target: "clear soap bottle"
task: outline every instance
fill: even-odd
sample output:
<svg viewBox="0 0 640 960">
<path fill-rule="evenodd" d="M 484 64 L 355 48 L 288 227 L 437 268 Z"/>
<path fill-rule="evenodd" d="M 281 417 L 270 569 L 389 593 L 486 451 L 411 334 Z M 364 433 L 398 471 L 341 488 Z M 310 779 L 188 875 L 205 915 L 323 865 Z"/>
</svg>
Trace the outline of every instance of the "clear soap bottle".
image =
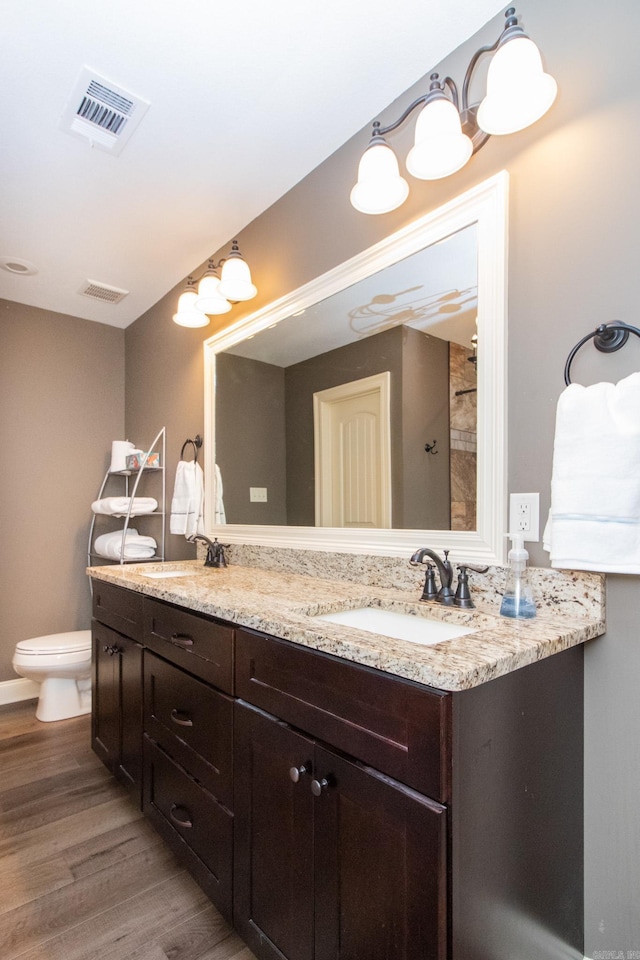
<svg viewBox="0 0 640 960">
<path fill-rule="evenodd" d="M 529 581 L 529 574 L 527 563 L 529 556 L 525 547 L 522 534 L 508 534 L 512 541 L 512 548 L 508 554 L 509 567 L 508 565 L 506 586 L 501 605 L 500 614 L 507 617 L 523 619 L 533 619 L 536 615 L 536 608 L 532 590 Z"/>
</svg>

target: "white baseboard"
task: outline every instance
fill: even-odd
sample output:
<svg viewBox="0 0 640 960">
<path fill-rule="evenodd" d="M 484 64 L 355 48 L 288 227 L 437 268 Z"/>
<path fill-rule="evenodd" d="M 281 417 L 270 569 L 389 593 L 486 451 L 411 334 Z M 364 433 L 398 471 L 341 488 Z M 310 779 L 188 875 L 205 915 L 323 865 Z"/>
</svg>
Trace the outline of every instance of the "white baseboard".
<svg viewBox="0 0 640 960">
<path fill-rule="evenodd" d="M 22 678 L 0 682 L 0 705 L 37 698 L 39 695 L 40 686 L 37 682 Z"/>
</svg>

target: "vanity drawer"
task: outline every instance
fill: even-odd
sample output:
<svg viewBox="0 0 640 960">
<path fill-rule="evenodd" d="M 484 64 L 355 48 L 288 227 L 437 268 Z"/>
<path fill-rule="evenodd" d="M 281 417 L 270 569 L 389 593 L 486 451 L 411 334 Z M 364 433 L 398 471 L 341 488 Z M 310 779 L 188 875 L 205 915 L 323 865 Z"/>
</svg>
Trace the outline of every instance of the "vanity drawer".
<svg viewBox="0 0 640 960">
<path fill-rule="evenodd" d="M 440 802 L 450 800 L 451 712 L 451 695 L 285 641 L 237 628 L 236 635 L 236 692 L 237 696 Z"/>
<path fill-rule="evenodd" d="M 222 803 L 230 809 L 233 804 L 232 759 L 233 725 L 233 700 L 146 649 L 144 659 L 144 729 L 151 737 Z"/>
<path fill-rule="evenodd" d="M 144 602 L 144 643 L 155 652 L 229 694 L 233 694 L 233 652 L 234 630 L 231 626 L 147 597 Z"/>
<path fill-rule="evenodd" d="M 158 831 L 181 858 L 226 919 L 231 919 L 232 898 L 233 816 L 179 766 L 145 735 L 144 740 L 144 796 L 143 811 L 151 820 Z"/>
<path fill-rule="evenodd" d="M 143 598 L 142 594 L 98 580 L 93 580 L 93 617 L 97 620 L 122 634 L 138 641 L 142 640 L 143 628 Z"/>
</svg>

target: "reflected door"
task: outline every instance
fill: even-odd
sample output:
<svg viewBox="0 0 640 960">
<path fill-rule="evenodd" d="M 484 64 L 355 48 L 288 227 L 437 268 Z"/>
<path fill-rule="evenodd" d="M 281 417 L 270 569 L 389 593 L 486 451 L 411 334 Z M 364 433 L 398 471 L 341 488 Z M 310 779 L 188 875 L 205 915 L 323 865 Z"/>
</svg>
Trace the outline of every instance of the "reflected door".
<svg viewBox="0 0 640 960">
<path fill-rule="evenodd" d="M 314 394 L 316 526 L 389 528 L 391 524 L 391 490 L 389 372 L 344 384 Z"/>
</svg>

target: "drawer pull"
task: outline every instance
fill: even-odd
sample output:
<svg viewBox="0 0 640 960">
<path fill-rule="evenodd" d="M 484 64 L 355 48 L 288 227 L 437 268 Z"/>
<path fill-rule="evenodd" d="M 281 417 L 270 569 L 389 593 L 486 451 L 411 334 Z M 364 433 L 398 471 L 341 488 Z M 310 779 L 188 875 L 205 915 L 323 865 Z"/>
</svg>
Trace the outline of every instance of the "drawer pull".
<svg viewBox="0 0 640 960">
<path fill-rule="evenodd" d="M 179 826 L 185 828 L 193 828 L 193 823 L 188 812 L 185 808 L 173 803 L 170 809 L 170 818 Z M 175 811 L 183 811 L 186 815 L 185 819 L 182 819 L 176 815 Z"/>
<path fill-rule="evenodd" d="M 194 644 L 193 638 L 186 634 L 177 633 L 173 633 L 171 637 L 171 642 L 185 649 L 190 649 Z"/>
<path fill-rule="evenodd" d="M 294 766 L 290 768 L 289 772 L 290 778 L 294 783 L 298 783 L 302 776 L 311 772 L 311 766 L 308 762 L 307 764 L 303 764 L 298 767 Z"/>
<path fill-rule="evenodd" d="M 311 783 L 311 790 L 314 796 L 319 797 L 321 796 L 324 790 L 328 788 L 329 784 L 329 780 L 327 778 L 323 778 L 320 780 L 314 779 Z"/>
<path fill-rule="evenodd" d="M 173 708 L 170 715 L 172 721 L 176 724 L 185 727 L 193 727 L 193 721 L 183 712 Z"/>
</svg>

